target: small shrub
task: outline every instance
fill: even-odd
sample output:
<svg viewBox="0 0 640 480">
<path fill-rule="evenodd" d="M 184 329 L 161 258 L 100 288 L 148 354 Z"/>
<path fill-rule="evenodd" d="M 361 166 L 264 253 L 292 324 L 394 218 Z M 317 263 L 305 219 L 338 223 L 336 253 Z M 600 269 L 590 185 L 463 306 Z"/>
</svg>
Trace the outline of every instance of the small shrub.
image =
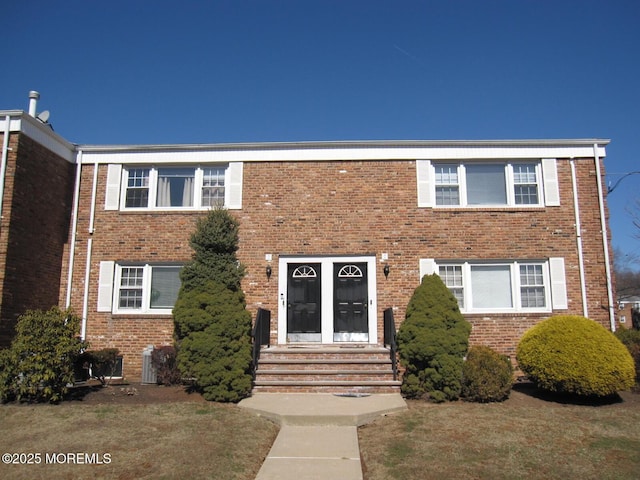
<svg viewBox="0 0 640 480">
<path fill-rule="evenodd" d="M 615 332 L 615 336 L 624 344 L 633 358 L 636 370 L 635 385 L 636 389 L 640 388 L 640 330 L 632 329 L 627 329 L 621 328 Z"/>
<path fill-rule="evenodd" d="M 520 340 L 517 349 L 517 360 L 521 369 L 537 387 L 547 391 L 586 396 L 609 396 L 619 391 L 629 389 L 634 385 L 635 371 L 633 360 L 624 345 L 610 332 L 596 322 L 581 316 L 559 315 L 547 319 L 527 331 Z"/>
<path fill-rule="evenodd" d="M 162 346 L 153 349 L 151 356 L 151 361 L 156 373 L 157 383 L 163 385 L 176 385 L 181 383 L 181 374 L 177 366 L 177 360 L 176 349 L 172 346 Z"/>
<path fill-rule="evenodd" d="M 99 380 L 103 386 L 107 385 L 115 374 L 118 363 L 119 350 L 116 348 L 105 348 L 100 350 L 88 351 L 83 354 L 84 357 L 91 367 L 91 376 Z"/>
<path fill-rule="evenodd" d="M 437 274 L 424 276 L 421 285 L 417 287 L 408 305 L 404 322 L 400 326 L 397 337 L 399 357 L 405 371 L 401 389 L 404 395 L 411 398 L 428 397 L 431 401 L 438 402 L 456 399 L 460 396 L 463 358 L 468 348 L 468 342 L 471 326 L 460 313 L 456 300 Z"/>
<path fill-rule="evenodd" d="M 61 401 L 68 390 L 68 385 L 74 382 L 74 364 L 81 351 L 86 345 L 77 337 L 80 325 L 80 318 L 67 311 L 60 310 L 57 306 L 47 311 L 35 310 L 27 312 L 19 317 L 16 327 L 16 335 L 9 350 L 5 350 L 0 357 L 3 372 L 0 376 L 0 395 L 4 401 L 15 399 L 22 401 L 55 403 Z"/>
<path fill-rule="evenodd" d="M 506 355 L 502 355 L 487 346 L 474 346 L 469 349 L 466 360 L 463 365 L 462 397 L 470 401 L 479 402 L 493 402 L 502 401 L 508 398 L 512 387 L 514 370 L 510 360 Z"/>
</svg>

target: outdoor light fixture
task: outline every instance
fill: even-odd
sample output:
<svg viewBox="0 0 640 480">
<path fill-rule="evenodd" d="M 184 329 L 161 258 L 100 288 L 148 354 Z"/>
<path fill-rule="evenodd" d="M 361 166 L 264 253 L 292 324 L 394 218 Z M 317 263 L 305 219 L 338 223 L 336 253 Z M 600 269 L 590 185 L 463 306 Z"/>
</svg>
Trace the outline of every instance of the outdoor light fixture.
<svg viewBox="0 0 640 480">
<path fill-rule="evenodd" d="M 272 267 L 269 265 L 267 265 L 266 268 L 266 274 L 268 281 L 271 277 L 272 273 Z"/>
<path fill-rule="evenodd" d="M 388 264 L 385 264 L 384 269 L 383 267 L 383 272 L 385 276 L 387 279 L 390 272 L 390 268 Z"/>
</svg>

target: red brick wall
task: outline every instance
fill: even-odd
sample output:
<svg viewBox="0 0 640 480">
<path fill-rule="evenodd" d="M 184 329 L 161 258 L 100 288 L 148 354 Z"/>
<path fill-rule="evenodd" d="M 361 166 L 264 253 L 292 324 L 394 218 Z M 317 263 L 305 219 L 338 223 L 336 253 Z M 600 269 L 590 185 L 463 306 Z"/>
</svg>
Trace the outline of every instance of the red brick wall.
<svg viewBox="0 0 640 480">
<path fill-rule="evenodd" d="M 239 258 L 248 268 L 243 282 L 248 308 L 254 316 L 258 306 L 272 310 L 272 331 L 277 325 L 278 255 L 375 255 L 378 262 L 377 276 L 379 332 L 382 332 L 382 310 L 394 306 L 396 322 L 401 323 L 406 305 L 419 280 L 419 258 L 477 259 L 533 259 L 564 256 L 570 313 L 582 314 L 572 186 L 569 161 L 561 160 L 557 162 L 562 206 L 525 210 L 508 208 L 443 210 L 417 207 L 416 170 L 414 161 L 384 161 L 278 162 L 244 163 L 243 210 L 231 211 L 241 223 Z M 91 267 L 87 337 L 95 348 L 113 346 L 125 353 L 125 375 L 131 378 L 139 377 L 143 349 L 149 344 L 167 344 L 172 342 L 172 318 L 120 316 L 96 312 L 98 271 L 100 260 L 152 262 L 157 261 L 187 261 L 191 255 L 188 239 L 199 213 L 127 213 L 103 210 L 107 166 L 101 165 L 99 172 L 96 218 Z M 608 327 L 607 298 L 602 239 L 593 159 L 577 159 L 576 163 L 588 299 L 589 316 Z M 524 331 L 542 319 L 541 315 L 468 315 L 473 325 L 472 343 L 490 345 L 513 357 L 517 341 Z M 83 166 L 81 206 L 74 273 L 72 305 L 81 311 L 93 167 Z M 382 252 L 389 253 L 390 276 L 385 279 L 379 260 Z M 265 254 L 273 254 L 271 280 L 265 276 Z"/>
<path fill-rule="evenodd" d="M 47 309 L 58 304 L 63 253 L 68 238 L 75 172 L 75 166 L 24 135 L 12 134 L 6 172 L 0 235 L 0 266 L 2 303 L 0 317 L 0 345 L 9 345 L 17 317 L 28 309 Z"/>
</svg>

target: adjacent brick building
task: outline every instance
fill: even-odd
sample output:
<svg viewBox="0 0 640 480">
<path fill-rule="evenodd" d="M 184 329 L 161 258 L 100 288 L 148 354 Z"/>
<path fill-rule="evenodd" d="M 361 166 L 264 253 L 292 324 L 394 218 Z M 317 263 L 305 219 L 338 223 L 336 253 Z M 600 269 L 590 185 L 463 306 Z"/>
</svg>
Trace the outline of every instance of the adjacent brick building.
<svg viewBox="0 0 640 480">
<path fill-rule="evenodd" d="M 0 112 L 2 131 L 9 136 L 2 222 L 1 226 L 2 324 L 6 328 L 25 307 L 70 306 L 83 317 L 83 335 L 94 348 L 117 347 L 123 355 L 123 374 L 132 381 L 140 378 L 144 348 L 173 343 L 171 310 L 179 284 L 178 269 L 192 256 L 188 241 L 196 220 L 213 205 L 224 205 L 240 221 L 239 259 L 246 267 L 243 289 L 252 315 L 260 308 L 271 311 L 270 337 L 273 348 L 290 346 L 334 353 L 334 348 L 380 350 L 383 346 L 383 311 L 392 308 L 398 325 L 411 295 L 424 274 L 438 273 L 458 299 L 464 316 L 473 324 L 471 343 L 489 345 L 513 357 L 518 339 L 530 326 L 555 313 L 583 314 L 615 330 L 606 201 L 602 188 L 606 140 L 390 141 L 121 146 L 71 145 L 24 112 Z M 272 383 L 286 389 L 287 382 Z"/>
</svg>

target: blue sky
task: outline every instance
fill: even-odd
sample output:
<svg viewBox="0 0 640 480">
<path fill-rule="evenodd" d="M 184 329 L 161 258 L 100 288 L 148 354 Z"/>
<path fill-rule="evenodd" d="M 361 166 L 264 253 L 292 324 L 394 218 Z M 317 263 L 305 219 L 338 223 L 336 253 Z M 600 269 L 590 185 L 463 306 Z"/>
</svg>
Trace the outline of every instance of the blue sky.
<svg viewBox="0 0 640 480">
<path fill-rule="evenodd" d="M 0 109 L 27 109 L 29 89 L 41 92 L 39 110 L 50 110 L 53 129 L 70 141 L 83 144 L 131 144 L 378 139 L 476 139 L 611 138 L 605 167 L 613 184 L 623 173 L 640 170 L 640 161 L 635 149 L 640 131 L 640 3 L 636 0 L 564 1 L 560 0 L 406 1 L 351 0 L 225 1 L 27 1 L 9 3 L 2 7 L 4 42 L 0 80 Z M 625 178 L 609 198 L 614 246 L 627 254 L 640 256 L 640 235 L 628 212 L 640 196 L 640 174 Z"/>
</svg>

